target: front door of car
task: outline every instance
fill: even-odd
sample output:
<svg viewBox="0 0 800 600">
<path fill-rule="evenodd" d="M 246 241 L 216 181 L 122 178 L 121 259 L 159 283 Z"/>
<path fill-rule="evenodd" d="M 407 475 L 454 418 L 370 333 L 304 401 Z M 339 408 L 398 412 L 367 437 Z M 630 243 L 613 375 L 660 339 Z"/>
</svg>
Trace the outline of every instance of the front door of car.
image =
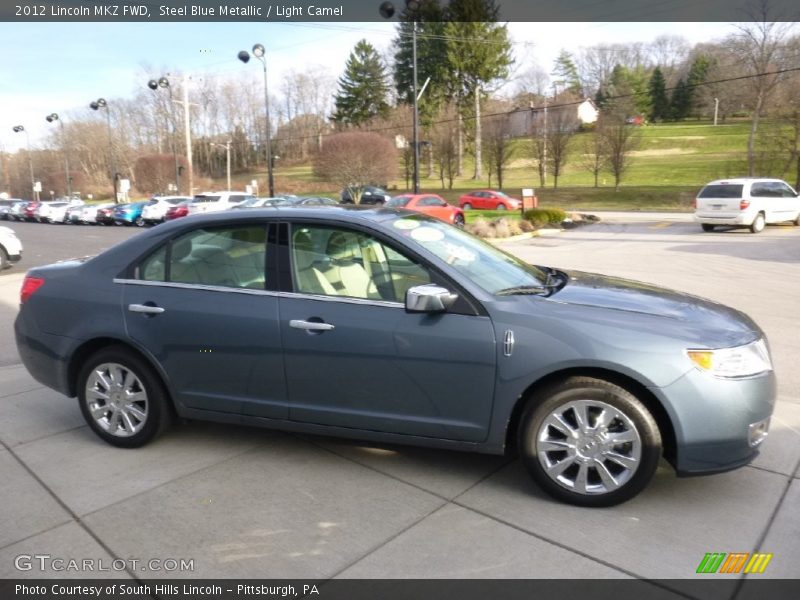
<svg viewBox="0 0 800 600">
<path fill-rule="evenodd" d="M 277 294 L 266 290 L 271 284 L 266 275 L 266 226 L 262 224 L 195 229 L 162 246 L 139 264 L 133 279 L 125 280 L 122 298 L 126 325 L 129 336 L 150 353 L 165 371 L 175 399 L 187 408 L 274 418 L 287 418 L 288 410 L 279 331 Z"/>
<path fill-rule="evenodd" d="M 490 318 L 473 314 L 415 314 L 404 311 L 405 290 L 431 281 L 433 272 L 370 234 L 342 227 L 298 223 L 284 239 L 290 247 L 287 257 L 293 293 L 283 294 L 279 302 L 291 420 L 353 429 L 478 442 L 486 438 L 493 399 L 495 372 L 495 339 Z"/>
</svg>

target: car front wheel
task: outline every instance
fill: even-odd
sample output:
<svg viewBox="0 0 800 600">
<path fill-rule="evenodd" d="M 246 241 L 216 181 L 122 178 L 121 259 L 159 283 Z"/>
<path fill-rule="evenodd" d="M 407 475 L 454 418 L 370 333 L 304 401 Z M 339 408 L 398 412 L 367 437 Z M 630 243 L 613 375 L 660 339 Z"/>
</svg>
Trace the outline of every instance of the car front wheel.
<svg viewBox="0 0 800 600">
<path fill-rule="evenodd" d="M 456 214 L 454 218 L 453 222 L 456 227 L 463 228 L 465 224 L 465 219 L 463 215 L 460 214 Z"/>
<path fill-rule="evenodd" d="M 462 209 L 465 210 L 472 210 L 473 207 L 472 206 L 470 203 L 466 203 L 462 205 Z"/>
<path fill-rule="evenodd" d="M 520 456 L 528 472 L 543 490 L 559 500 L 576 505 L 590 507 L 612 506 L 626 501 L 637 495 L 651 479 L 659 462 L 662 447 L 659 429 L 652 415 L 638 399 L 626 390 L 607 381 L 586 377 L 572 377 L 564 381 L 534 394 L 529 400 L 521 419 L 518 437 Z"/>
<path fill-rule="evenodd" d="M 496 210 L 502 211 L 506 210 L 506 208 L 505 204 L 500 203 L 496 206 Z"/>
<path fill-rule="evenodd" d="M 706 232 L 711 232 L 715 230 L 715 226 L 712 224 L 702 224 L 701 226 L 703 231 Z"/>
<path fill-rule="evenodd" d="M 102 439 L 115 446 L 127 448 L 139 447 L 149 442 L 169 426 L 172 416 L 166 391 L 153 369 L 134 353 L 123 347 L 114 346 L 100 350 L 85 363 L 78 376 L 78 394 L 81 410 L 90 428 Z"/>
<path fill-rule="evenodd" d="M 758 233 L 764 230 L 765 226 L 765 219 L 763 213 L 758 213 L 750 227 L 750 231 L 753 233 Z"/>
</svg>

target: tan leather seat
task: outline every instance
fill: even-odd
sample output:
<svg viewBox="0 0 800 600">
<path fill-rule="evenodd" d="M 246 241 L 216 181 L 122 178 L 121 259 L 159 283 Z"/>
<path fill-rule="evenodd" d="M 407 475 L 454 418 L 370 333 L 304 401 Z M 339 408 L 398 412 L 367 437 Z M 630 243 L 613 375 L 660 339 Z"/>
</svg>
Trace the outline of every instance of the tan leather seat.
<svg viewBox="0 0 800 600">
<path fill-rule="evenodd" d="M 356 234 L 337 231 L 331 234 L 327 246 L 326 254 L 330 262 L 323 274 L 339 295 L 360 298 L 380 298 L 379 292 L 359 259 L 363 260 Z"/>
<path fill-rule="evenodd" d="M 294 272 L 297 291 L 303 293 L 330 295 L 338 295 L 337 291 L 316 267 L 315 263 L 322 257 L 314 251 L 313 241 L 308 233 L 304 231 L 300 231 L 294 236 L 293 251 Z"/>
</svg>

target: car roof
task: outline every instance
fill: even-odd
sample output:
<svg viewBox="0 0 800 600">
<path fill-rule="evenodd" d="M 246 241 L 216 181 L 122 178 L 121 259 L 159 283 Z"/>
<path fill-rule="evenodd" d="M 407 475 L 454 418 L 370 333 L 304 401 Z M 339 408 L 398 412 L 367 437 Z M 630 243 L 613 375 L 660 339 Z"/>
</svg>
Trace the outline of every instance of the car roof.
<svg viewBox="0 0 800 600">
<path fill-rule="evenodd" d="M 775 178 L 746 177 L 745 177 L 740 177 L 736 178 L 731 178 L 714 180 L 706 184 L 706 186 L 711 185 L 738 184 L 743 184 L 755 182 L 778 182 L 785 183 L 783 180 Z"/>
</svg>

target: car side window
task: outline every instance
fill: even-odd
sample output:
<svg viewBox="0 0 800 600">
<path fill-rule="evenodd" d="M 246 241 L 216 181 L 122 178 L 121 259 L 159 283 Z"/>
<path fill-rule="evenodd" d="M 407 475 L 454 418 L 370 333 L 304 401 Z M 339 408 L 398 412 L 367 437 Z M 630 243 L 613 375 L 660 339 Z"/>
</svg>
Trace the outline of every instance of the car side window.
<svg viewBox="0 0 800 600">
<path fill-rule="evenodd" d="M 797 196 L 794 190 L 787 184 L 782 182 L 777 184 L 777 187 L 779 191 L 781 196 L 785 198 L 794 198 Z"/>
<path fill-rule="evenodd" d="M 292 268 L 295 291 L 301 293 L 401 302 L 405 301 L 405 293 L 410 287 L 431 282 L 431 276 L 428 270 L 389 246 L 367 234 L 347 229 L 316 226 L 294 227 L 291 242 Z"/>
<path fill-rule="evenodd" d="M 265 272 L 266 260 L 266 226 L 242 226 L 195 230 L 173 240 L 146 258 L 140 265 L 138 270 L 139 278 L 150 281 L 166 281 L 180 283 L 253 289 L 264 289 L 266 282 Z"/>
</svg>

